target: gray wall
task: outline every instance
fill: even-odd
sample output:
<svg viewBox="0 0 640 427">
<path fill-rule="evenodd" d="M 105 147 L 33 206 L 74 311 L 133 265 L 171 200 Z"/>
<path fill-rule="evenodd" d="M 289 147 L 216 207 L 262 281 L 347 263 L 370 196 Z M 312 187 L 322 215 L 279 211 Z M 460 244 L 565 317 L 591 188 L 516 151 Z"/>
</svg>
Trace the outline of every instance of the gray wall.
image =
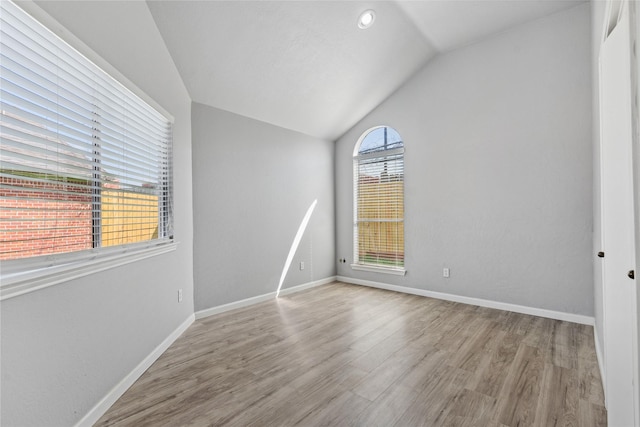
<svg viewBox="0 0 640 427">
<path fill-rule="evenodd" d="M 303 217 L 314 200 L 318 202 L 282 288 L 310 282 L 335 275 L 334 202 L 334 143 L 318 139 L 194 102 L 192 109 L 193 157 L 194 214 L 194 267 L 196 311 L 276 291 L 287 256 Z M 305 270 L 299 270 L 299 262 L 305 262 Z"/>
<path fill-rule="evenodd" d="M 339 265 L 337 275 L 589 316 L 593 315 L 592 216 L 592 163 L 590 6 L 585 4 L 503 33 L 492 38 L 437 57 L 380 106 L 336 142 L 337 257 L 352 260 L 352 150 L 359 136 L 371 126 L 386 124 L 398 129 L 405 142 L 406 198 L 405 207 L 406 277 L 400 277 L 351 270 L 348 263 Z M 451 268 L 451 278 L 442 279 L 442 267 Z"/>
<path fill-rule="evenodd" d="M 593 214 L 594 218 L 593 237 L 593 250 L 594 292 L 594 305 L 595 327 L 598 339 L 599 348 L 604 351 L 603 331 L 603 296 L 602 261 L 594 255 L 602 249 L 601 208 L 600 163 L 599 92 L 599 52 L 603 34 L 603 25 L 606 5 L 606 1 L 590 1 L 591 8 L 592 74 L 592 89 L 593 145 Z"/>
<path fill-rule="evenodd" d="M 190 100 L 144 2 L 47 2 L 40 3 L 43 8 L 167 110 L 175 116 L 174 138 L 175 158 L 175 236 L 180 243 L 176 251 L 3 301 L 1 305 L 1 355 L 2 387 L 1 414 L 3 426 L 69 426 L 77 422 L 166 338 L 193 313 L 191 150 Z M 184 301 L 178 304 L 177 288 L 184 289 Z"/>
</svg>

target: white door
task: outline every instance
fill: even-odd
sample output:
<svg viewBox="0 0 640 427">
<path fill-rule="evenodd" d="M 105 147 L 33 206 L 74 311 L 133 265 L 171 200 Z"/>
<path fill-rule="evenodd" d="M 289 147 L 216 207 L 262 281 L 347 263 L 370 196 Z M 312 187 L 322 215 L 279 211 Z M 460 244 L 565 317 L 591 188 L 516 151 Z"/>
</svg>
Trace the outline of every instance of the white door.
<svg viewBox="0 0 640 427">
<path fill-rule="evenodd" d="M 637 399 L 635 374 L 637 365 L 636 356 L 636 327 L 637 323 L 635 281 L 628 276 L 629 271 L 635 269 L 635 263 L 632 149 L 630 39 L 628 15 L 628 5 L 623 3 L 618 19 L 608 19 L 611 23 L 605 32 L 607 36 L 601 47 L 600 56 L 600 93 L 602 192 L 603 235 L 602 239 L 605 256 L 603 260 L 604 294 L 604 332 L 605 386 L 609 425 L 617 427 L 636 426 L 635 403 Z"/>
</svg>

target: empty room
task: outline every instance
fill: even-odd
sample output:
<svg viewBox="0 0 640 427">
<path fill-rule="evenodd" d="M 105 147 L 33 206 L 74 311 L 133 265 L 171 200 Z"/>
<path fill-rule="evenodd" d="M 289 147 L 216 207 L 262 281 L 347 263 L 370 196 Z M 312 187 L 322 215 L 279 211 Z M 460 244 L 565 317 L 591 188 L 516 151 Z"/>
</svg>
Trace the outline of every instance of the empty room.
<svg viewBox="0 0 640 427">
<path fill-rule="evenodd" d="M 0 425 L 10 427 L 109 426 L 640 426 L 639 300 L 634 272 L 640 256 L 640 64 L 640 2 L 632 0 L 163 1 L 1 0 L 0 13 Z"/>
</svg>

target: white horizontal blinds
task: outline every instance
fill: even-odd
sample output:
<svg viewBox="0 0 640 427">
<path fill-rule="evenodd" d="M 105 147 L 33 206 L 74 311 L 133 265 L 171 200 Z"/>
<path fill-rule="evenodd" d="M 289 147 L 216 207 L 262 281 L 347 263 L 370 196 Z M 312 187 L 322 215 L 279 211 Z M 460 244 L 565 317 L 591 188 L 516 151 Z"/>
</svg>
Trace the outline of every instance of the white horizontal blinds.
<svg viewBox="0 0 640 427">
<path fill-rule="evenodd" d="M 165 194 L 168 181 L 168 167 L 170 126 L 166 119 L 148 107 L 145 103 L 132 93 L 118 86 L 117 82 L 111 81 L 111 87 L 99 94 L 95 119 L 96 132 L 93 139 L 96 176 L 100 179 L 100 206 L 95 208 L 94 233 L 102 235 L 100 241 L 102 246 L 109 246 L 154 239 L 165 236 L 162 218 L 167 209 Z"/>
<path fill-rule="evenodd" d="M 381 127 L 375 129 L 365 136 L 360 145 L 354 160 L 355 204 L 355 216 L 354 227 L 356 262 L 362 264 L 368 264 L 386 267 L 404 267 L 404 152 L 403 143 L 398 134 L 391 128 Z"/>
<path fill-rule="evenodd" d="M 69 252 L 166 237 L 170 220 L 167 216 L 170 180 L 169 167 L 171 125 L 167 119 L 9 1 L 1 1 L 0 10 L 0 259 L 14 259 L 46 254 Z"/>
</svg>

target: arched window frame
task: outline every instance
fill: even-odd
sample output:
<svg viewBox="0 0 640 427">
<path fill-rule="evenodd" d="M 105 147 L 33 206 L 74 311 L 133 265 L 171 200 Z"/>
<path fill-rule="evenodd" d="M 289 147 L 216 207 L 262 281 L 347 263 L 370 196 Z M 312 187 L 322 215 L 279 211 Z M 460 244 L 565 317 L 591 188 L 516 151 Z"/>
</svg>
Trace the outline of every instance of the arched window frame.
<svg viewBox="0 0 640 427">
<path fill-rule="evenodd" d="M 355 145 L 353 155 L 353 176 L 354 244 L 354 255 L 352 269 L 402 275 L 406 274 L 404 259 L 404 143 L 398 132 L 390 126 L 383 125 L 370 128 L 362 134 Z M 363 171 L 375 172 L 379 168 L 383 170 L 378 177 L 378 184 L 388 185 L 385 192 L 379 185 L 372 193 L 371 188 L 363 194 L 363 181 L 361 177 Z M 362 150 L 363 143 L 373 141 L 367 137 L 374 138 L 380 129 L 384 130 L 384 145 L 374 145 L 367 150 Z M 374 218 L 366 218 L 361 215 L 365 207 L 374 214 L 366 214 Z M 360 230 L 373 226 L 374 230 L 364 233 Z M 389 141 L 388 134 L 395 136 L 395 140 Z M 380 202 L 386 205 L 384 210 L 380 208 Z M 368 248 L 367 254 L 363 254 L 363 248 Z M 369 177 L 365 182 L 371 182 Z M 361 195 L 368 193 L 369 197 Z"/>
</svg>

